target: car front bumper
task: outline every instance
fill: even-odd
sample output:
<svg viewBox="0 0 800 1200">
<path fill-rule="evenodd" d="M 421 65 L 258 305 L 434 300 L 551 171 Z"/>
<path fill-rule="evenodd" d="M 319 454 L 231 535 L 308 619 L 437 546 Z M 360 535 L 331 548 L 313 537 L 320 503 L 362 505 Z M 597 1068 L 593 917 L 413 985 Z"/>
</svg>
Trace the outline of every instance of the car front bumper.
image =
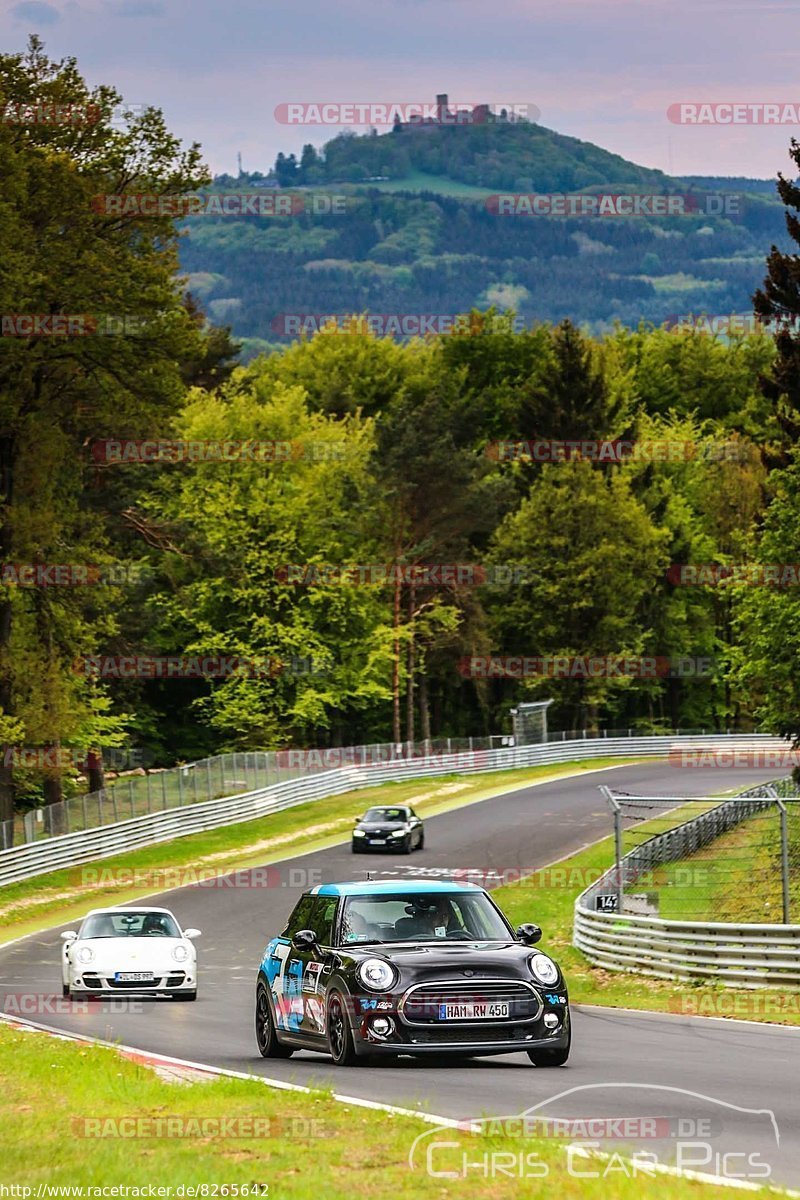
<svg viewBox="0 0 800 1200">
<path fill-rule="evenodd" d="M 397 1055 L 453 1054 L 475 1056 L 488 1056 L 548 1049 L 565 1049 L 570 1043 L 570 1015 L 568 1005 L 558 1009 L 559 1023 L 553 1030 L 546 1029 L 541 1019 L 528 1023 L 489 1022 L 485 1023 L 443 1027 L 439 1025 L 410 1027 L 397 1018 L 396 1013 L 380 1013 L 375 1015 L 392 1017 L 394 1028 L 390 1035 L 381 1037 L 370 1031 L 370 1020 L 364 1020 L 353 1030 L 354 1042 L 357 1054 L 364 1056 L 376 1054 Z"/>
<path fill-rule="evenodd" d="M 118 996 L 154 994 L 168 992 L 194 992 L 197 987 L 197 977 L 194 969 L 187 970 L 176 966 L 175 970 L 159 974 L 154 972 L 154 981 L 117 981 L 113 975 L 90 970 L 70 972 L 69 986 L 72 991 L 90 995 L 114 995 Z"/>
</svg>

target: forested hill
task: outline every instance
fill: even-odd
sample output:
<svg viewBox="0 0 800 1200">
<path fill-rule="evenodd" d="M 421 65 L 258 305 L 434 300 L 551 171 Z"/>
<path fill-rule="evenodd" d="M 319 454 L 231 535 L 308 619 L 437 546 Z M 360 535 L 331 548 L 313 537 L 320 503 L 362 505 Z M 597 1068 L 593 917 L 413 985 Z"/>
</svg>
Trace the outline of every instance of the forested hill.
<svg viewBox="0 0 800 1200">
<path fill-rule="evenodd" d="M 529 122 L 500 123 L 421 129 L 404 128 L 399 132 L 360 135 L 343 134 L 328 142 L 320 155 L 307 145 L 298 161 L 295 156 L 279 156 L 275 169 L 281 185 L 360 182 L 379 176 L 399 181 L 418 171 L 479 187 L 523 191 L 573 191 L 607 185 L 636 185 L 662 190 L 672 181 L 662 172 L 641 167 L 597 146 Z"/>
<path fill-rule="evenodd" d="M 769 181 L 701 179 L 681 180 L 636 165 L 589 143 L 529 123 L 483 125 L 336 137 L 319 152 L 307 144 L 297 155 L 281 156 L 270 174 L 217 177 L 214 187 L 220 192 L 258 192 L 268 207 L 288 204 L 288 215 L 197 215 L 186 220 L 181 260 L 192 290 L 214 321 L 228 324 L 245 343 L 245 357 L 293 339 L 300 323 L 312 330 L 323 316 L 334 314 L 453 314 L 476 308 L 514 308 L 524 324 L 570 318 L 599 334 L 618 322 L 631 327 L 703 314 L 725 319 L 751 313 L 751 295 L 763 278 L 765 253 L 773 242 L 786 249 L 783 210 Z M 543 215 L 542 211 L 499 211 L 497 193 L 608 196 L 670 197 L 684 208 L 677 214 L 639 213 Z"/>
</svg>

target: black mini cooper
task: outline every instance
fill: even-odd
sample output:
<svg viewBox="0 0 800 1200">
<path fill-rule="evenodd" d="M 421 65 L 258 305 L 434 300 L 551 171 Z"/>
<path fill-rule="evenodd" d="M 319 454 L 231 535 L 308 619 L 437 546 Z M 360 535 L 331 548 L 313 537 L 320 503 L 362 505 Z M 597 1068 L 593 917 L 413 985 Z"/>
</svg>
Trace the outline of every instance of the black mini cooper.
<svg viewBox="0 0 800 1200">
<path fill-rule="evenodd" d="M 297 1049 L 327 1052 L 339 1066 L 375 1055 L 450 1053 L 473 1056 L 525 1052 L 536 1066 L 561 1067 L 569 1057 L 571 1036 L 567 987 L 560 969 L 550 957 L 532 948 L 542 935 L 537 925 L 522 925 L 515 933 L 488 893 L 475 885 L 417 880 L 402 882 L 361 882 L 320 885 L 301 896 L 282 934 L 268 943 L 259 968 L 256 995 L 256 1035 L 260 1053 L 267 1058 L 287 1058 Z"/>
</svg>

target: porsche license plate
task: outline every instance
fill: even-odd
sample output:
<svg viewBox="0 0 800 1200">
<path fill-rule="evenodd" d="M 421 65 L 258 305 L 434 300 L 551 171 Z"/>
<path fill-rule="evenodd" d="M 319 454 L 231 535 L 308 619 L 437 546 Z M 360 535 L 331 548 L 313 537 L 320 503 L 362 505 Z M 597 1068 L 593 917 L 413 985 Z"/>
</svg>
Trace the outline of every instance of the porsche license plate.
<svg viewBox="0 0 800 1200">
<path fill-rule="evenodd" d="M 444 1021 L 455 1020 L 471 1020 L 495 1018 L 508 1018 L 510 1014 L 510 1002 L 497 1002 L 475 1003 L 439 1003 L 439 1019 Z"/>
<path fill-rule="evenodd" d="M 117 972 L 114 977 L 116 982 L 153 982 L 155 977 L 153 972 Z"/>
</svg>

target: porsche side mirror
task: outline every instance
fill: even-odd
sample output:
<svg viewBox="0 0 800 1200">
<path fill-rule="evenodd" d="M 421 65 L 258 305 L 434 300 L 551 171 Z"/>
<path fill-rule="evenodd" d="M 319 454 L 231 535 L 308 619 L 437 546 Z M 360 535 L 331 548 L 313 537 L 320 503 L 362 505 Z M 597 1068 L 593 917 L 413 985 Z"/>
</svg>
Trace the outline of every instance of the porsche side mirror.
<svg viewBox="0 0 800 1200">
<path fill-rule="evenodd" d="M 62 932 L 60 936 L 62 940 L 66 942 L 70 942 L 76 940 L 78 935 L 76 931 L 70 930 L 68 931 Z"/>
<path fill-rule="evenodd" d="M 183 937 L 188 940 L 192 940 L 200 936 L 201 936 L 201 930 L 194 928 L 190 928 L 183 931 Z"/>
<path fill-rule="evenodd" d="M 314 949 L 318 943 L 317 935 L 313 930 L 307 929 L 303 929 L 296 932 L 292 939 L 292 944 L 295 949 L 302 952 Z"/>
<path fill-rule="evenodd" d="M 516 931 L 517 936 L 525 945 L 532 945 L 538 942 L 542 936 L 542 930 L 538 925 L 531 923 L 527 923 L 519 926 Z"/>
</svg>

